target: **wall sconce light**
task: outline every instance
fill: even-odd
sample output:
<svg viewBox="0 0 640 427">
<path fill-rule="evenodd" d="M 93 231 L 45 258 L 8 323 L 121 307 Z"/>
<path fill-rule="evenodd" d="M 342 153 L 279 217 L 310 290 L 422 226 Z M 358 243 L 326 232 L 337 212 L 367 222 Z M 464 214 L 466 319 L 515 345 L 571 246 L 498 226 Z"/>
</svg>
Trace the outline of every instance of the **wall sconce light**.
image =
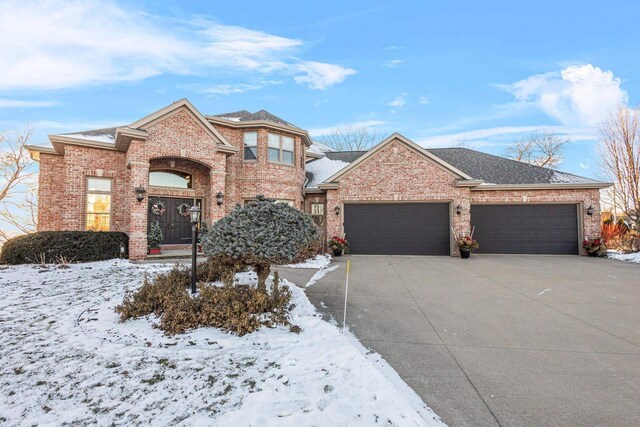
<svg viewBox="0 0 640 427">
<path fill-rule="evenodd" d="M 222 205 L 224 200 L 224 196 L 222 192 L 220 191 L 219 191 L 216 196 L 217 205 L 220 206 Z"/>
<path fill-rule="evenodd" d="M 134 190 L 136 194 L 136 198 L 138 202 L 142 202 L 144 199 L 144 195 L 146 192 L 145 188 L 141 186 L 140 187 L 136 187 Z"/>
<path fill-rule="evenodd" d="M 339 216 L 341 211 L 341 209 L 339 205 L 336 205 L 334 209 L 336 216 Z"/>
<path fill-rule="evenodd" d="M 593 206 L 590 205 L 586 210 L 586 214 L 589 216 L 592 216 L 594 214 L 594 210 Z"/>
<path fill-rule="evenodd" d="M 462 207 L 459 203 L 456 207 L 456 213 L 457 215 L 461 215 L 462 209 Z"/>
</svg>

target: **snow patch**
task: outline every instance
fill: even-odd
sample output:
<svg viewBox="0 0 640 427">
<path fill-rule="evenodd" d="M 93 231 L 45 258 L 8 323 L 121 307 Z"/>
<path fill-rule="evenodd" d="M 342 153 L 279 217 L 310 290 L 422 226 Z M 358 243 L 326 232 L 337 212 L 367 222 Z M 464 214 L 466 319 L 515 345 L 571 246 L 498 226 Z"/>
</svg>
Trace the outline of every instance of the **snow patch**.
<svg viewBox="0 0 640 427">
<path fill-rule="evenodd" d="M 112 134 L 87 134 L 78 133 L 74 134 L 67 134 L 63 136 L 79 139 L 90 141 L 102 142 L 109 143 L 114 143 L 114 138 Z"/>
<path fill-rule="evenodd" d="M 331 263 L 332 257 L 327 254 L 322 255 L 317 255 L 304 261 L 300 263 L 294 264 L 282 265 L 281 267 L 291 268 L 308 269 L 321 269 L 327 267 Z"/>
<path fill-rule="evenodd" d="M 640 263 L 640 252 L 630 253 L 626 254 L 622 253 L 613 253 L 611 252 L 606 255 L 610 258 L 621 261 L 631 262 L 636 263 Z"/>
<path fill-rule="evenodd" d="M 332 160 L 326 157 L 325 157 L 306 163 L 306 171 L 312 173 L 312 179 L 307 183 L 307 188 L 314 188 L 339 171 L 349 165 L 349 163 L 338 160 Z"/>
<path fill-rule="evenodd" d="M 338 267 L 339 269 L 339 264 L 328 268 L 324 268 L 315 273 L 307 283 L 304 288 L 307 288 L 313 285 L 327 274 L 332 271 L 335 271 Z"/>
<path fill-rule="evenodd" d="M 167 336 L 153 326 L 158 318 L 151 317 L 120 323 L 113 308 L 121 302 L 125 290 L 139 288 L 145 275 L 169 271 L 170 265 L 134 264 L 119 260 L 73 265 L 69 268 L 20 266 L 3 269 L 0 275 L 0 320 L 4 328 L 0 338 L 0 408 L 3 425 L 112 425 L 166 424 L 182 426 L 199 425 L 241 426 L 256 425 L 298 426 L 303 425 L 384 425 L 443 426 L 438 418 L 378 355 L 368 353 L 352 336 L 343 334 L 319 315 L 301 288 L 283 279 L 282 283 L 290 287 L 295 307 L 291 313 L 292 323 L 303 328 L 300 334 L 291 333 L 286 328 L 262 329 L 241 338 L 213 328 L 200 328 L 184 335 Z M 237 276 L 240 283 L 256 284 L 255 273 L 242 273 Z"/>
</svg>

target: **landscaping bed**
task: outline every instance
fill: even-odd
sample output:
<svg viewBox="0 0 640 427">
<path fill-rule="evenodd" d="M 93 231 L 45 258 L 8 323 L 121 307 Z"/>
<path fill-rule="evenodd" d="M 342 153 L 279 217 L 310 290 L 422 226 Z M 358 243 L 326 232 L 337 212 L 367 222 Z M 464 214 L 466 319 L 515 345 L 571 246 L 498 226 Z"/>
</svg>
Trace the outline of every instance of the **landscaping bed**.
<svg viewBox="0 0 640 427">
<path fill-rule="evenodd" d="M 152 326 L 159 319 L 150 316 L 121 323 L 114 308 L 123 301 L 124 291 L 141 287 L 145 273 L 168 272 L 173 266 L 131 263 L 120 260 L 58 267 L 20 266 L 5 268 L 0 275 L 0 322 L 4 327 L 0 339 L 0 425 L 60 424 L 81 425 L 199 424 L 234 425 L 441 425 L 439 420 L 378 355 L 369 353 L 350 335 L 342 335 L 336 327 L 322 320 L 308 300 L 303 290 L 285 280 L 280 281 L 291 289 L 291 322 L 301 328 L 300 334 L 291 333 L 288 327 L 263 328 L 240 337 L 209 327 L 177 335 L 167 335 Z M 254 272 L 237 274 L 239 284 L 255 286 L 257 278 Z"/>
</svg>

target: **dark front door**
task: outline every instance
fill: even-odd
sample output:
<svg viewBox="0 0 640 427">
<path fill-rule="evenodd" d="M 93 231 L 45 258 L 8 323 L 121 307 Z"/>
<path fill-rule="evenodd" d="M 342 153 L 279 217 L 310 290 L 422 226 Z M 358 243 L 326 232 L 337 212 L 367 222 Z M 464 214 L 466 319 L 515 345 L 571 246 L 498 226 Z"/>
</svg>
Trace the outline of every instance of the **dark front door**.
<svg viewBox="0 0 640 427">
<path fill-rule="evenodd" d="M 541 205 L 527 204 L 525 205 L 471 205 L 471 223 L 475 228 L 474 237 L 480 245 L 478 252 L 490 253 L 521 254 L 578 254 L 578 238 L 577 205 L 573 204 L 555 205 Z"/>
<path fill-rule="evenodd" d="M 163 239 L 162 244 L 190 244 L 192 239 L 191 234 L 191 225 L 189 215 L 183 216 L 179 214 L 178 209 L 180 205 L 185 204 L 191 207 L 193 204 L 193 199 L 174 198 L 162 197 L 150 197 L 149 200 L 148 222 L 150 227 L 151 221 L 156 220 L 159 222 L 163 235 Z M 159 201 L 162 202 L 166 209 L 165 213 L 160 216 L 154 215 L 151 211 L 151 205 Z M 196 200 L 197 205 L 202 209 L 200 198 Z"/>
<path fill-rule="evenodd" d="M 350 253 L 357 254 L 435 255 L 450 255 L 449 203 L 379 203 L 377 204 L 345 204 L 344 213 L 344 224 L 346 237 L 350 245 Z"/>
</svg>

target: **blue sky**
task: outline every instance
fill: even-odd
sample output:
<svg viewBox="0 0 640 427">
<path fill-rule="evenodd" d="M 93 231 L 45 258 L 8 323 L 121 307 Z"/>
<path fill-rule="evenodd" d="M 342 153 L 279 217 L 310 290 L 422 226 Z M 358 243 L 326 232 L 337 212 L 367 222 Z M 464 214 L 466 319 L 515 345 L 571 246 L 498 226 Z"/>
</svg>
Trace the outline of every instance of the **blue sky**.
<svg viewBox="0 0 640 427">
<path fill-rule="evenodd" d="M 202 113 L 213 114 L 242 109 L 254 111 L 264 108 L 320 137 L 340 125 L 363 124 L 385 133 L 398 132 L 427 147 L 455 145 L 463 141 L 468 147 L 503 155 L 506 145 L 534 131 L 549 130 L 573 139 L 560 169 L 590 177 L 599 177 L 596 149 L 597 125 L 618 102 L 637 103 L 640 92 L 640 30 L 637 25 L 640 3 L 631 1 L 441 2 L 426 1 L 368 2 L 224 2 L 210 1 L 188 2 L 149 1 L 81 3 L 54 1 L 44 2 L 1 2 L 0 10 L 0 129 L 20 129 L 29 123 L 36 128 L 35 143 L 47 143 L 46 135 L 130 123 L 180 98 L 187 97 Z"/>
</svg>

